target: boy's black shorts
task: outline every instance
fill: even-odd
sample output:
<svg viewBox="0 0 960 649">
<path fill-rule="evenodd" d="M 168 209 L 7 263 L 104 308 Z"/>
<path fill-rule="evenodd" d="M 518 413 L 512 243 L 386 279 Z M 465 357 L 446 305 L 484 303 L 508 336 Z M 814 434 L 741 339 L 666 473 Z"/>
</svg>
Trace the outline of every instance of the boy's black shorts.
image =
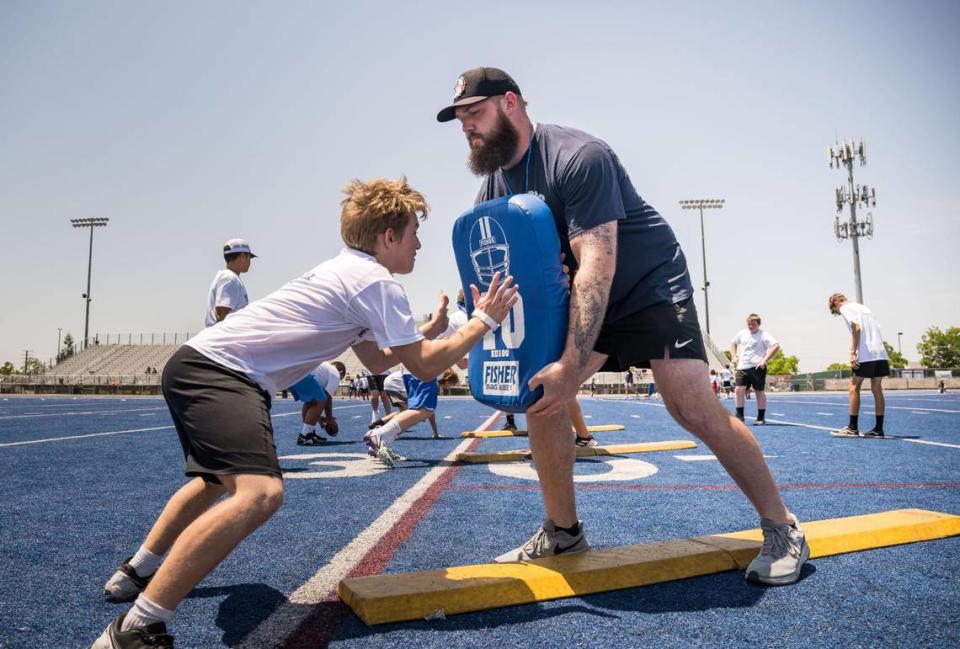
<svg viewBox="0 0 960 649">
<path fill-rule="evenodd" d="M 162 378 L 162 390 L 180 439 L 186 461 L 185 475 L 202 477 L 209 482 L 220 483 L 217 475 L 254 474 L 281 477 L 269 412 L 271 405 L 270 397 L 259 385 L 243 374 L 222 366 L 185 344 L 178 349 L 165 366 Z"/>
</svg>

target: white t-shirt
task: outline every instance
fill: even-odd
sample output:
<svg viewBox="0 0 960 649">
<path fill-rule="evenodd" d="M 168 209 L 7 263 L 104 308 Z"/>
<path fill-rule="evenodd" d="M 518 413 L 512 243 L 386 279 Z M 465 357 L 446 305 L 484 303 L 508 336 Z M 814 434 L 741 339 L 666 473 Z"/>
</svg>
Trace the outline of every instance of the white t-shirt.
<svg viewBox="0 0 960 649">
<path fill-rule="evenodd" d="M 881 331 L 872 311 L 860 303 L 847 302 L 840 307 L 839 311 L 848 329 L 852 334 L 852 324 L 858 324 L 861 329 L 858 350 L 858 361 L 861 363 L 879 360 L 889 360 L 883 341 Z"/>
<path fill-rule="evenodd" d="M 719 375 L 724 382 L 732 382 L 734 378 L 733 372 L 726 368 L 725 368 L 719 372 Z"/>
<path fill-rule="evenodd" d="M 384 379 L 384 389 L 390 391 L 398 393 L 402 395 L 406 395 L 406 391 L 405 384 L 403 380 L 403 374 L 405 370 L 401 365 L 401 369 L 391 373 Z"/>
<path fill-rule="evenodd" d="M 403 288 L 386 269 L 371 256 L 357 250 L 345 249 L 336 257 L 322 263 L 304 275 L 289 282 L 263 299 L 258 300 L 213 327 L 205 329 L 186 343 L 207 357 L 227 367 L 245 373 L 272 395 L 280 386 L 291 385 L 311 372 L 321 361 L 339 356 L 346 348 L 363 340 L 373 340 L 381 348 L 411 344 L 422 339 Z"/>
<path fill-rule="evenodd" d="M 205 319 L 205 326 L 209 327 L 217 323 L 216 314 L 216 307 L 225 307 L 234 312 L 247 306 L 249 302 L 246 289 L 239 275 L 229 269 L 221 269 L 216 274 L 211 285 L 208 300 L 208 307 Z"/>
<path fill-rule="evenodd" d="M 335 366 L 328 362 L 324 362 L 314 369 L 313 373 L 330 396 L 334 396 L 340 384 L 340 377 L 339 372 Z"/>
<path fill-rule="evenodd" d="M 736 345 L 738 358 L 737 369 L 741 370 L 755 367 L 764 360 L 770 348 L 779 343 L 771 335 L 762 329 L 758 329 L 756 333 L 751 334 L 749 329 L 742 329 L 734 338 L 732 342 Z"/>
</svg>

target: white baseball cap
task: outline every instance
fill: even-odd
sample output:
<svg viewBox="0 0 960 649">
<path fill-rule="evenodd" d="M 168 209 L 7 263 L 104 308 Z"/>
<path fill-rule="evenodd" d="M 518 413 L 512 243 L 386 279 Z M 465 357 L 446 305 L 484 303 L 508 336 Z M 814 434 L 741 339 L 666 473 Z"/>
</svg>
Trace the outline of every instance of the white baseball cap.
<svg viewBox="0 0 960 649">
<path fill-rule="evenodd" d="M 246 240 L 238 238 L 227 240 L 223 247 L 223 254 L 240 253 L 248 253 L 252 258 L 257 256 L 252 251 Z"/>
</svg>

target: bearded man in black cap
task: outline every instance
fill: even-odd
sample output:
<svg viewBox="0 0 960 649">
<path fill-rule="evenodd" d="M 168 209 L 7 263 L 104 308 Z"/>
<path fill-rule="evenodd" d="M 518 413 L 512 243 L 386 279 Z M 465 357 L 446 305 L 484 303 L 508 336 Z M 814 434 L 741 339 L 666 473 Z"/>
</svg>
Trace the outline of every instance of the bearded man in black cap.
<svg viewBox="0 0 960 649">
<path fill-rule="evenodd" d="M 682 426 L 705 442 L 758 510 L 765 539 L 762 551 L 747 569 L 747 581 L 770 584 L 795 583 L 810 552 L 795 515 L 787 511 L 753 434 L 721 405 L 713 395 L 685 257 L 667 221 L 639 196 L 614 151 L 603 141 L 576 129 L 532 122 L 518 84 L 504 70 L 487 67 L 468 70 L 457 81 L 453 102 L 437 115 L 438 122 L 459 121 L 469 144 L 469 169 L 483 179 L 476 203 L 516 193 L 532 193 L 544 200 L 552 212 L 572 277 L 567 341 L 561 359 L 542 368 L 529 383 L 531 389 L 543 387 L 544 396 L 527 410 L 530 443 L 543 493 L 547 520 L 528 542 L 496 559 L 505 562 L 589 550 L 582 523 L 577 517 L 573 483 L 574 446 L 568 441 L 571 423 L 564 405 L 575 397 L 580 384 L 598 371 L 624 371 L 631 366 L 652 368 L 668 411 Z"/>
</svg>

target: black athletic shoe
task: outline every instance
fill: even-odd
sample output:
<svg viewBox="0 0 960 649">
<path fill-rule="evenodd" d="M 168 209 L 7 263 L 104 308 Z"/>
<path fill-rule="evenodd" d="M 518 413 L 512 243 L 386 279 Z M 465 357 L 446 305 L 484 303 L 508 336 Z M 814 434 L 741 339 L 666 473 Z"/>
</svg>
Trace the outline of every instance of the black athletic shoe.
<svg viewBox="0 0 960 649">
<path fill-rule="evenodd" d="M 868 438 L 881 438 L 885 437 L 884 432 L 881 430 L 872 429 L 872 430 L 865 432 L 861 433 L 861 437 Z"/>
<path fill-rule="evenodd" d="M 377 419 L 377 420 L 373 422 L 368 425 L 368 430 L 373 430 L 373 429 L 384 425 L 384 423 L 382 419 Z"/>
<path fill-rule="evenodd" d="M 124 560 L 104 586 L 104 595 L 106 599 L 115 602 L 126 602 L 134 600 L 148 585 L 153 575 L 143 577 L 139 576 L 129 562 L 133 557 L 131 556 Z"/>
<path fill-rule="evenodd" d="M 755 421 L 755 425 L 766 425 L 766 423 L 764 419 L 758 419 Z"/>
<path fill-rule="evenodd" d="M 112 622 L 92 645 L 90 649 L 174 649 L 174 637 L 168 634 L 164 622 L 154 623 L 143 628 L 132 629 L 125 631 L 120 630 L 125 614 L 122 614 Z"/>
<path fill-rule="evenodd" d="M 313 432 L 305 434 L 299 434 L 296 443 L 301 446 L 317 446 L 325 444 L 327 440 Z"/>
<path fill-rule="evenodd" d="M 510 431 L 516 431 L 518 430 L 517 426 L 513 423 L 508 422 L 508 423 L 504 425 L 501 429 L 501 430 Z"/>
</svg>

